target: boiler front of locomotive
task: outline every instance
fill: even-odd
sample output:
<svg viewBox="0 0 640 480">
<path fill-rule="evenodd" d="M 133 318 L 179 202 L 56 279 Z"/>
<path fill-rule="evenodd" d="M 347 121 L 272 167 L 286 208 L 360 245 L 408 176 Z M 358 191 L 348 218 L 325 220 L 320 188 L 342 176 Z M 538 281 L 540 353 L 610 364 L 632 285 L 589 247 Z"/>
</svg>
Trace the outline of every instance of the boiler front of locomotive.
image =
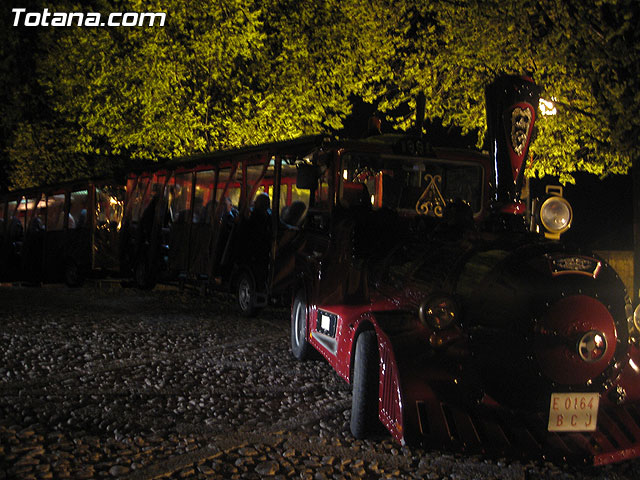
<svg viewBox="0 0 640 480">
<path fill-rule="evenodd" d="M 623 284 L 613 269 L 597 257 L 567 250 L 559 244 L 546 243 L 510 249 L 495 249 L 474 253 L 461 271 L 456 290 L 464 309 L 464 320 L 473 354 L 473 366 L 477 368 L 485 394 L 511 408 L 539 411 L 548 411 L 551 395 L 579 392 L 606 395 L 617 402 L 623 401 L 624 390 L 616 383 L 628 362 L 631 347 L 629 319 L 630 309 Z"/>
</svg>

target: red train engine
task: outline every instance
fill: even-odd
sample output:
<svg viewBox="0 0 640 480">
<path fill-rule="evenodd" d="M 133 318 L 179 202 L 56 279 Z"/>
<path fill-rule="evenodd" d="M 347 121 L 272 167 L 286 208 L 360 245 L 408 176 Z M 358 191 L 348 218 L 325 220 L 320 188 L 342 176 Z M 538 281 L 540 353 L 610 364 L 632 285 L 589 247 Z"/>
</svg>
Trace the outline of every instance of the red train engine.
<svg viewBox="0 0 640 480">
<path fill-rule="evenodd" d="M 299 167 L 298 187 L 310 189 L 312 200 L 303 230 L 305 241 L 296 261 L 297 283 L 291 315 L 291 346 L 294 356 L 302 360 L 315 348 L 353 388 L 351 431 L 357 437 L 366 437 L 380 421 L 399 442 L 477 451 L 586 459 L 598 465 L 640 456 L 640 334 L 625 287 L 613 268 L 593 254 L 564 244 L 558 237 L 570 226 L 572 211 L 566 199 L 552 194 L 531 214 L 521 197 L 525 160 L 535 120 L 538 92 L 529 78 L 503 77 L 486 89 L 492 156 L 469 151 L 428 149 L 420 138 L 384 135 L 358 141 L 331 143 L 307 158 L 308 163 Z"/>
</svg>

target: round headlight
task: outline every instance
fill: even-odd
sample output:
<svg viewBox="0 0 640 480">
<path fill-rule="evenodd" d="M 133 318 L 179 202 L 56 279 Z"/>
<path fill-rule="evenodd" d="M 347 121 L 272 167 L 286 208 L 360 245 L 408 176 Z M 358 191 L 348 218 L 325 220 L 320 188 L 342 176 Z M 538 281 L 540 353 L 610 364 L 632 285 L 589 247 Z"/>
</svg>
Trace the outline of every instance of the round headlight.
<svg viewBox="0 0 640 480">
<path fill-rule="evenodd" d="M 635 309 L 633 315 L 633 322 L 639 333 L 640 331 L 640 303 Z"/>
<path fill-rule="evenodd" d="M 441 330 L 447 328 L 455 321 L 458 316 L 458 310 L 456 304 L 451 298 L 444 296 L 438 296 L 436 297 L 432 297 L 423 302 L 419 308 L 419 319 L 425 324 L 437 330 Z"/>
<path fill-rule="evenodd" d="M 561 197 L 553 196 L 545 200 L 540 209 L 540 218 L 543 226 L 550 232 L 555 234 L 564 232 L 570 228 L 572 217 L 572 209 L 568 201 Z"/>
</svg>

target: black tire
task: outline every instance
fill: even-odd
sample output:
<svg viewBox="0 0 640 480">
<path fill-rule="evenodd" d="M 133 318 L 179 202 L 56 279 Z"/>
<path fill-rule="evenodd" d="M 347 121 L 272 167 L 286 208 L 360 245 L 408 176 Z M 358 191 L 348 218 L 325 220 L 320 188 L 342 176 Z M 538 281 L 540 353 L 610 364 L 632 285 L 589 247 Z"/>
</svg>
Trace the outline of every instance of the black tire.
<svg viewBox="0 0 640 480">
<path fill-rule="evenodd" d="M 154 288 L 155 284 L 151 270 L 146 258 L 142 257 L 138 259 L 135 265 L 134 272 L 134 280 L 136 285 L 139 289 L 146 290 L 150 290 Z"/>
<path fill-rule="evenodd" d="M 352 405 L 350 427 L 353 436 L 358 439 L 363 439 L 379 431 L 379 419 L 378 412 L 379 402 L 378 398 L 379 388 L 379 354 L 376 335 L 374 331 L 363 331 L 357 338 L 355 350 L 354 368 L 352 382 Z"/>
<path fill-rule="evenodd" d="M 236 283 L 237 305 L 242 316 L 251 317 L 257 313 L 258 309 L 256 306 L 256 301 L 257 295 L 254 277 L 248 271 L 243 271 L 238 274 Z"/>
<path fill-rule="evenodd" d="M 81 286 L 83 283 L 84 279 L 81 272 L 77 262 L 72 259 L 68 259 L 64 265 L 64 272 L 63 272 L 65 284 L 69 287 L 74 288 Z"/>
<path fill-rule="evenodd" d="M 291 350 L 294 357 L 299 360 L 307 360 L 310 356 L 310 346 L 307 340 L 307 306 L 305 298 L 304 291 L 300 290 L 296 295 L 292 304 L 291 317 Z"/>
</svg>

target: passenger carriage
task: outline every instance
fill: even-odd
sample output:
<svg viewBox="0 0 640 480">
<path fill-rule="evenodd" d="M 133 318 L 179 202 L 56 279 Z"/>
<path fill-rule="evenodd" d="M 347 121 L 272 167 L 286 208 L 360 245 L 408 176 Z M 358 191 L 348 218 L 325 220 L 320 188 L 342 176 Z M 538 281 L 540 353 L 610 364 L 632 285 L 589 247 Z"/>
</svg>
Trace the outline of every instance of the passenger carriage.
<svg viewBox="0 0 640 480">
<path fill-rule="evenodd" d="M 236 295 L 241 313 L 248 315 L 282 297 L 289 299 L 299 227 L 304 219 L 309 201 L 309 192 L 296 187 L 297 163 L 322 143 L 322 136 L 311 136 L 292 140 L 162 162 L 131 172 L 127 178 L 127 198 L 124 218 L 122 260 L 123 273 L 132 277 L 139 287 L 150 288 L 158 282 L 171 282 L 183 285 L 192 285 L 204 291 L 219 288 L 231 291 Z"/>
<path fill-rule="evenodd" d="M 124 195 L 124 185 L 114 180 L 101 179 L 71 182 L 11 192 L 0 199 L 0 278 L 5 281 L 25 281 L 34 283 L 64 281 L 71 286 L 78 286 L 86 277 L 118 274 L 119 268 L 119 232 L 122 218 Z"/>
</svg>

